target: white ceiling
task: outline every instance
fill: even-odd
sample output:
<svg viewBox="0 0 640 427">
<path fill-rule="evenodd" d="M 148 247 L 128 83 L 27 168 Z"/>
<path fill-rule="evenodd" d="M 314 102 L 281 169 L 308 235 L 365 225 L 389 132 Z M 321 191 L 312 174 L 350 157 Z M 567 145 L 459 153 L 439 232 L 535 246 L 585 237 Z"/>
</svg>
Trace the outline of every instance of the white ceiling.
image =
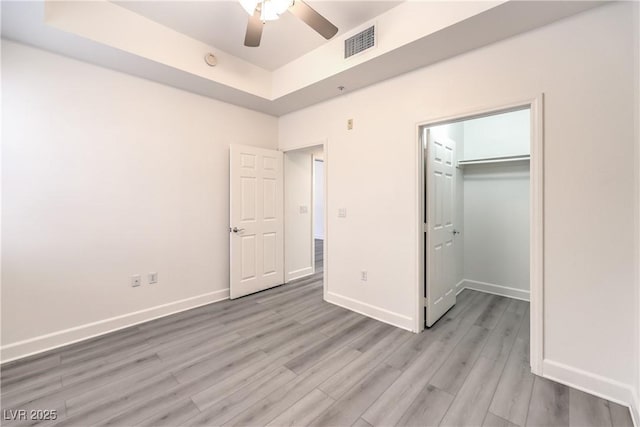
<svg viewBox="0 0 640 427">
<path fill-rule="evenodd" d="M 321 44 L 306 55 L 273 71 L 268 71 L 233 55 L 233 49 L 242 49 L 242 39 L 226 53 L 219 51 L 219 64 L 215 67 L 208 67 L 201 57 L 211 48 L 208 43 L 190 37 L 106 0 L 79 1 L 49 0 L 1 0 L 1 38 L 31 45 L 77 59 L 276 116 L 280 116 L 341 95 L 338 86 L 346 87 L 346 93 L 534 29 L 563 18 L 606 3 L 591 1 L 525 1 L 521 0 L 467 1 L 406 1 L 374 18 L 378 26 L 378 47 L 345 61 L 342 56 L 344 34 Z M 344 2 L 346 9 L 342 9 L 343 2 L 314 2 L 313 6 L 341 25 L 338 19 L 346 19 L 346 10 L 359 10 L 356 6 L 374 2 Z M 340 7 L 342 18 L 331 16 L 329 11 L 321 10 L 325 3 Z M 242 18 L 243 10 L 234 3 L 223 2 L 213 8 L 231 7 Z M 291 50 L 284 41 L 284 46 L 268 48 L 272 53 Z M 313 31 L 294 21 L 301 26 L 300 31 L 315 36 Z M 229 36 L 209 43 L 218 46 Z M 160 9 L 162 1 L 151 0 Z M 203 30 L 207 24 L 192 25 Z M 190 5 L 190 1 L 169 4 Z"/>
<path fill-rule="evenodd" d="M 322 45 L 326 40 L 305 24 L 290 13 L 285 13 L 279 20 L 267 22 L 264 28 L 260 47 L 250 48 L 243 45 L 248 16 L 237 0 L 164 1 L 146 0 L 126 0 L 113 2 L 136 13 L 202 42 L 220 49 L 268 70 L 274 70 L 311 51 Z M 308 4 L 339 28 L 338 36 L 355 28 L 403 2 L 401 1 L 334 1 L 317 1 L 308 0 Z"/>
</svg>

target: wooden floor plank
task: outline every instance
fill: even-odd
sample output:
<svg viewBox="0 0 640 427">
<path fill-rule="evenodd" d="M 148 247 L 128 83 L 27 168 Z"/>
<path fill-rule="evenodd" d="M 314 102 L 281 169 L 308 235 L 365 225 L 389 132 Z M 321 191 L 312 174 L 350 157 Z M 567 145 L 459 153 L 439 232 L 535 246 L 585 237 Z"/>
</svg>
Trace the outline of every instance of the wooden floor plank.
<svg viewBox="0 0 640 427">
<path fill-rule="evenodd" d="M 611 427 L 612 424 L 608 401 L 575 389 L 569 389 L 569 424 L 573 427 Z"/>
<path fill-rule="evenodd" d="M 303 396 L 309 393 L 328 378 L 337 372 L 345 363 L 349 363 L 362 353 L 345 346 L 318 363 L 275 392 L 255 404 L 238 416 L 229 421 L 224 425 L 241 426 L 249 426 L 266 425 L 291 407 Z"/>
<path fill-rule="evenodd" d="M 531 372 L 529 364 L 529 343 L 518 338 L 515 343 L 504 370 L 501 377 L 490 407 L 490 411 L 499 416 L 515 424 L 522 426 L 525 424 L 527 414 L 535 377 Z"/>
<path fill-rule="evenodd" d="M 400 375 L 400 371 L 384 363 L 382 363 L 367 375 L 363 380 L 348 391 L 309 425 L 314 426 L 348 426 L 354 423 L 362 414 L 389 386 Z"/>
<path fill-rule="evenodd" d="M 408 338 L 407 332 L 396 328 L 385 336 L 372 347 L 368 348 L 364 353 L 355 360 L 347 365 L 330 378 L 321 384 L 318 388 L 333 398 L 338 399 L 350 389 L 358 383 L 374 369 L 399 345 Z M 356 347 L 363 350 L 363 346 L 354 341 L 350 347 Z"/>
<path fill-rule="evenodd" d="M 485 427 L 518 427 L 518 425 L 511 422 L 492 413 L 488 412 L 485 418 L 484 422 L 482 426 Z"/>
<path fill-rule="evenodd" d="M 294 378 L 296 374 L 285 368 L 281 367 L 273 371 L 268 375 L 264 376 L 231 394 L 227 394 L 223 399 L 218 400 L 213 404 L 207 401 L 200 395 L 196 395 L 193 399 L 202 411 L 194 418 L 185 423 L 190 426 L 197 425 L 222 425 L 283 386 Z"/>
<path fill-rule="evenodd" d="M 562 427 L 569 426 L 569 389 L 568 387 L 540 377 L 536 377 L 534 382 L 533 389 L 526 422 L 526 426 L 544 427 L 551 426 Z"/>
<path fill-rule="evenodd" d="M 327 355 L 333 352 L 342 346 L 347 344 L 363 333 L 367 328 L 375 326 L 376 322 L 365 318 L 356 322 L 346 329 L 323 342 L 310 347 L 308 351 L 286 363 L 285 366 L 297 374 L 299 374 L 307 370 Z"/>
<path fill-rule="evenodd" d="M 493 329 L 498 323 L 501 317 L 509 305 L 511 301 L 509 298 L 501 296 L 494 295 L 486 309 L 480 315 L 475 324 L 488 329 Z"/>
<path fill-rule="evenodd" d="M 612 425 L 616 427 L 633 427 L 633 423 L 630 412 L 629 408 L 618 404 L 613 402 L 609 402 L 609 407 L 612 421 Z"/>
<path fill-rule="evenodd" d="M 180 400 L 163 409 L 157 413 L 136 425 L 146 427 L 157 427 L 166 426 L 170 427 L 182 425 L 184 421 L 194 416 L 199 413 L 198 409 L 190 399 L 183 399 L 185 400 Z"/>
<path fill-rule="evenodd" d="M 439 389 L 431 385 L 427 385 L 421 391 L 409 407 L 397 424 L 398 426 L 417 427 L 421 427 L 438 426 L 445 414 L 454 398 L 454 396 Z"/>
<path fill-rule="evenodd" d="M 503 315 L 498 324 L 492 331 L 482 352 L 483 356 L 496 360 L 508 357 L 511 351 L 518 332 L 522 322 L 522 315 L 517 312 L 506 311 Z"/>
<path fill-rule="evenodd" d="M 467 333 L 453 351 L 431 380 L 431 384 L 440 389 L 450 394 L 455 395 L 463 384 L 469 372 L 482 351 L 489 335 L 489 330 L 478 326 L 474 325 Z"/>
<path fill-rule="evenodd" d="M 395 425 L 401 418 L 421 391 L 428 383 L 431 378 L 444 362 L 452 351 L 451 342 L 447 343 L 436 341 L 424 351 L 404 370 L 400 376 L 367 410 L 361 417 L 372 425 Z"/>
<path fill-rule="evenodd" d="M 269 423 L 267 427 L 282 427 L 307 426 L 316 418 L 336 402 L 330 397 L 318 389 L 314 389 L 311 393 L 308 394 L 284 412 Z"/>
<path fill-rule="evenodd" d="M 237 299 L 206 305 L 3 365 L 0 369 L 2 385 L 2 409 L 57 409 L 58 420 L 45 422 L 2 420 L 9 427 L 28 425 L 227 425 L 259 426 L 268 425 L 353 425 L 361 427 L 401 425 L 485 425 L 489 426 L 560 425 L 631 425 L 629 409 L 531 375 L 529 364 L 529 303 L 465 289 L 457 296 L 457 304 L 422 335 L 409 333 L 323 301 L 322 270 L 318 263 L 318 273 L 269 290 Z"/>
<path fill-rule="evenodd" d="M 372 427 L 368 422 L 361 418 L 359 418 L 353 425 L 352 423 L 352 427 Z"/>
<path fill-rule="evenodd" d="M 494 360 L 481 356 L 475 364 L 442 421 L 442 425 L 447 426 L 474 426 L 481 425 L 485 418 L 504 366 L 505 360 Z"/>
</svg>

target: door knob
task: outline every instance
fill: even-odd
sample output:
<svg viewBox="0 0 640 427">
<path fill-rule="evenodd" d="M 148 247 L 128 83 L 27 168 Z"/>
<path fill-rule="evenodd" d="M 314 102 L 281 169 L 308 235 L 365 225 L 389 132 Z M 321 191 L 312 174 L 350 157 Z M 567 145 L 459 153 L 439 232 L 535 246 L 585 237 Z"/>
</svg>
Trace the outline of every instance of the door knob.
<svg viewBox="0 0 640 427">
<path fill-rule="evenodd" d="M 244 229 L 242 228 L 233 227 L 233 228 L 229 230 L 235 233 L 238 233 L 244 231 Z"/>
<path fill-rule="evenodd" d="M 460 232 L 454 229 L 453 231 L 452 229 L 452 233 L 455 237 L 456 234 L 460 234 Z"/>
</svg>

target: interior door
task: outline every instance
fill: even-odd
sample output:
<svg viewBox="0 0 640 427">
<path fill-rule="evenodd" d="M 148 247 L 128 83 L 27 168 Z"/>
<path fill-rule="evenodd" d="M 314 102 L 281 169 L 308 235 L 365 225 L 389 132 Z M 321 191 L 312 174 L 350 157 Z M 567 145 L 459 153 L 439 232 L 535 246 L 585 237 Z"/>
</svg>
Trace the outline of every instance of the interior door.
<svg viewBox="0 0 640 427">
<path fill-rule="evenodd" d="M 232 299 L 273 287 L 283 283 L 284 275 L 283 202 L 283 152 L 233 144 L 230 149 L 230 295 Z"/>
<path fill-rule="evenodd" d="M 431 326 L 454 305 L 456 300 L 455 285 L 455 240 L 454 215 L 456 179 L 455 166 L 455 141 L 445 137 L 437 137 L 427 128 L 423 133 L 426 149 L 425 161 L 426 183 L 426 243 L 425 253 L 426 259 L 426 313 L 425 322 L 427 327 Z"/>
</svg>

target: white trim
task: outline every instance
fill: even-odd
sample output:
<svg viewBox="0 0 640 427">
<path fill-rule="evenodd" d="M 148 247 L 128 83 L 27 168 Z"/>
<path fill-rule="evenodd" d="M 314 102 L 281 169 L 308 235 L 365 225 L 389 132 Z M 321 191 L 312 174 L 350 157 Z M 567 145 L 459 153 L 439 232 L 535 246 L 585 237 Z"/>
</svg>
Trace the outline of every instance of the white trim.
<svg viewBox="0 0 640 427">
<path fill-rule="evenodd" d="M 455 286 L 462 286 L 457 292 L 458 293 L 465 289 L 470 289 L 478 291 L 512 298 L 526 301 L 530 301 L 530 291 L 500 285 L 484 282 L 467 279 L 465 279 Z"/>
<path fill-rule="evenodd" d="M 314 266 L 309 266 L 311 267 L 307 267 L 290 272 L 286 273 L 285 283 L 289 283 L 291 281 L 315 274 L 314 273 Z"/>
<path fill-rule="evenodd" d="M 539 375 L 542 371 L 542 362 L 544 358 L 544 137 L 543 116 L 544 98 L 541 94 L 530 101 L 531 132 L 530 161 L 530 330 L 530 360 L 532 372 Z"/>
<path fill-rule="evenodd" d="M 212 292 L 180 300 L 90 323 L 5 345 L 0 348 L 2 364 L 8 362 L 30 356 L 109 333 L 159 318 L 223 300 L 229 299 L 229 288 Z"/>
<path fill-rule="evenodd" d="M 424 166 L 424 145 L 422 127 L 420 123 L 417 123 L 415 133 L 417 137 L 413 147 L 415 151 L 414 156 L 416 160 L 415 169 L 415 173 L 417 177 L 417 197 L 415 199 L 416 204 L 414 208 L 417 215 L 416 234 L 416 257 L 415 261 L 416 265 L 418 283 L 416 287 L 414 296 L 416 303 L 416 310 L 414 316 L 413 332 L 419 333 L 423 331 L 425 327 L 425 306 L 424 301 L 426 301 L 424 259 L 425 261 L 424 241 L 424 237 L 426 230 L 423 216 L 423 212 L 425 187 L 423 178 L 425 173 Z"/>
<path fill-rule="evenodd" d="M 636 389 L 635 388 L 632 392 L 632 402 L 630 406 L 630 410 L 633 422 L 635 427 L 640 427 L 640 402 L 638 393 Z"/>
<path fill-rule="evenodd" d="M 397 327 L 405 330 L 412 331 L 413 323 L 413 319 L 410 317 L 359 301 L 352 298 L 340 295 L 332 292 L 328 292 L 326 301 L 339 306 L 366 316 Z"/>
<path fill-rule="evenodd" d="M 424 330 L 423 295 L 424 271 L 423 266 L 424 252 L 422 218 L 423 172 L 422 159 L 421 128 L 460 121 L 472 118 L 529 108 L 531 117 L 530 176 L 530 312 L 531 325 L 530 356 L 532 373 L 542 375 L 542 363 L 544 355 L 544 252 L 544 203 L 544 146 L 543 107 L 544 95 L 540 94 L 533 97 L 500 105 L 480 107 L 443 117 L 434 117 L 415 124 L 415 134 L 417 138 L 415 142 L 415 175 L 418 193 L 415 209 L 417 214 L 416 243 L 418 257 L 415 261 L 418 275 L 416 290 L 414 295 L 416 308 L 413 329 L 417 332 Z"/>
<path fill-rule="evenodd" d="M 465 279 L 462 279 L 461 281 L 456 284 L 454 289 L 456 289 L 456 296 L 462 292 L 465 288 L 465 287 L 461 285 L 463 285 L 465 281 Z"/>
<path fill-rule="evenodd" d="M 632 386 L 595 374 L 554 361 L 547 359 L 543 360 L 543 377 L 602 398 L 630 408 L 634 424 L 638 427 L 638 416 L 637 409 L 628 403 L 634 400 L 634 391 Z"/>
</svg>

